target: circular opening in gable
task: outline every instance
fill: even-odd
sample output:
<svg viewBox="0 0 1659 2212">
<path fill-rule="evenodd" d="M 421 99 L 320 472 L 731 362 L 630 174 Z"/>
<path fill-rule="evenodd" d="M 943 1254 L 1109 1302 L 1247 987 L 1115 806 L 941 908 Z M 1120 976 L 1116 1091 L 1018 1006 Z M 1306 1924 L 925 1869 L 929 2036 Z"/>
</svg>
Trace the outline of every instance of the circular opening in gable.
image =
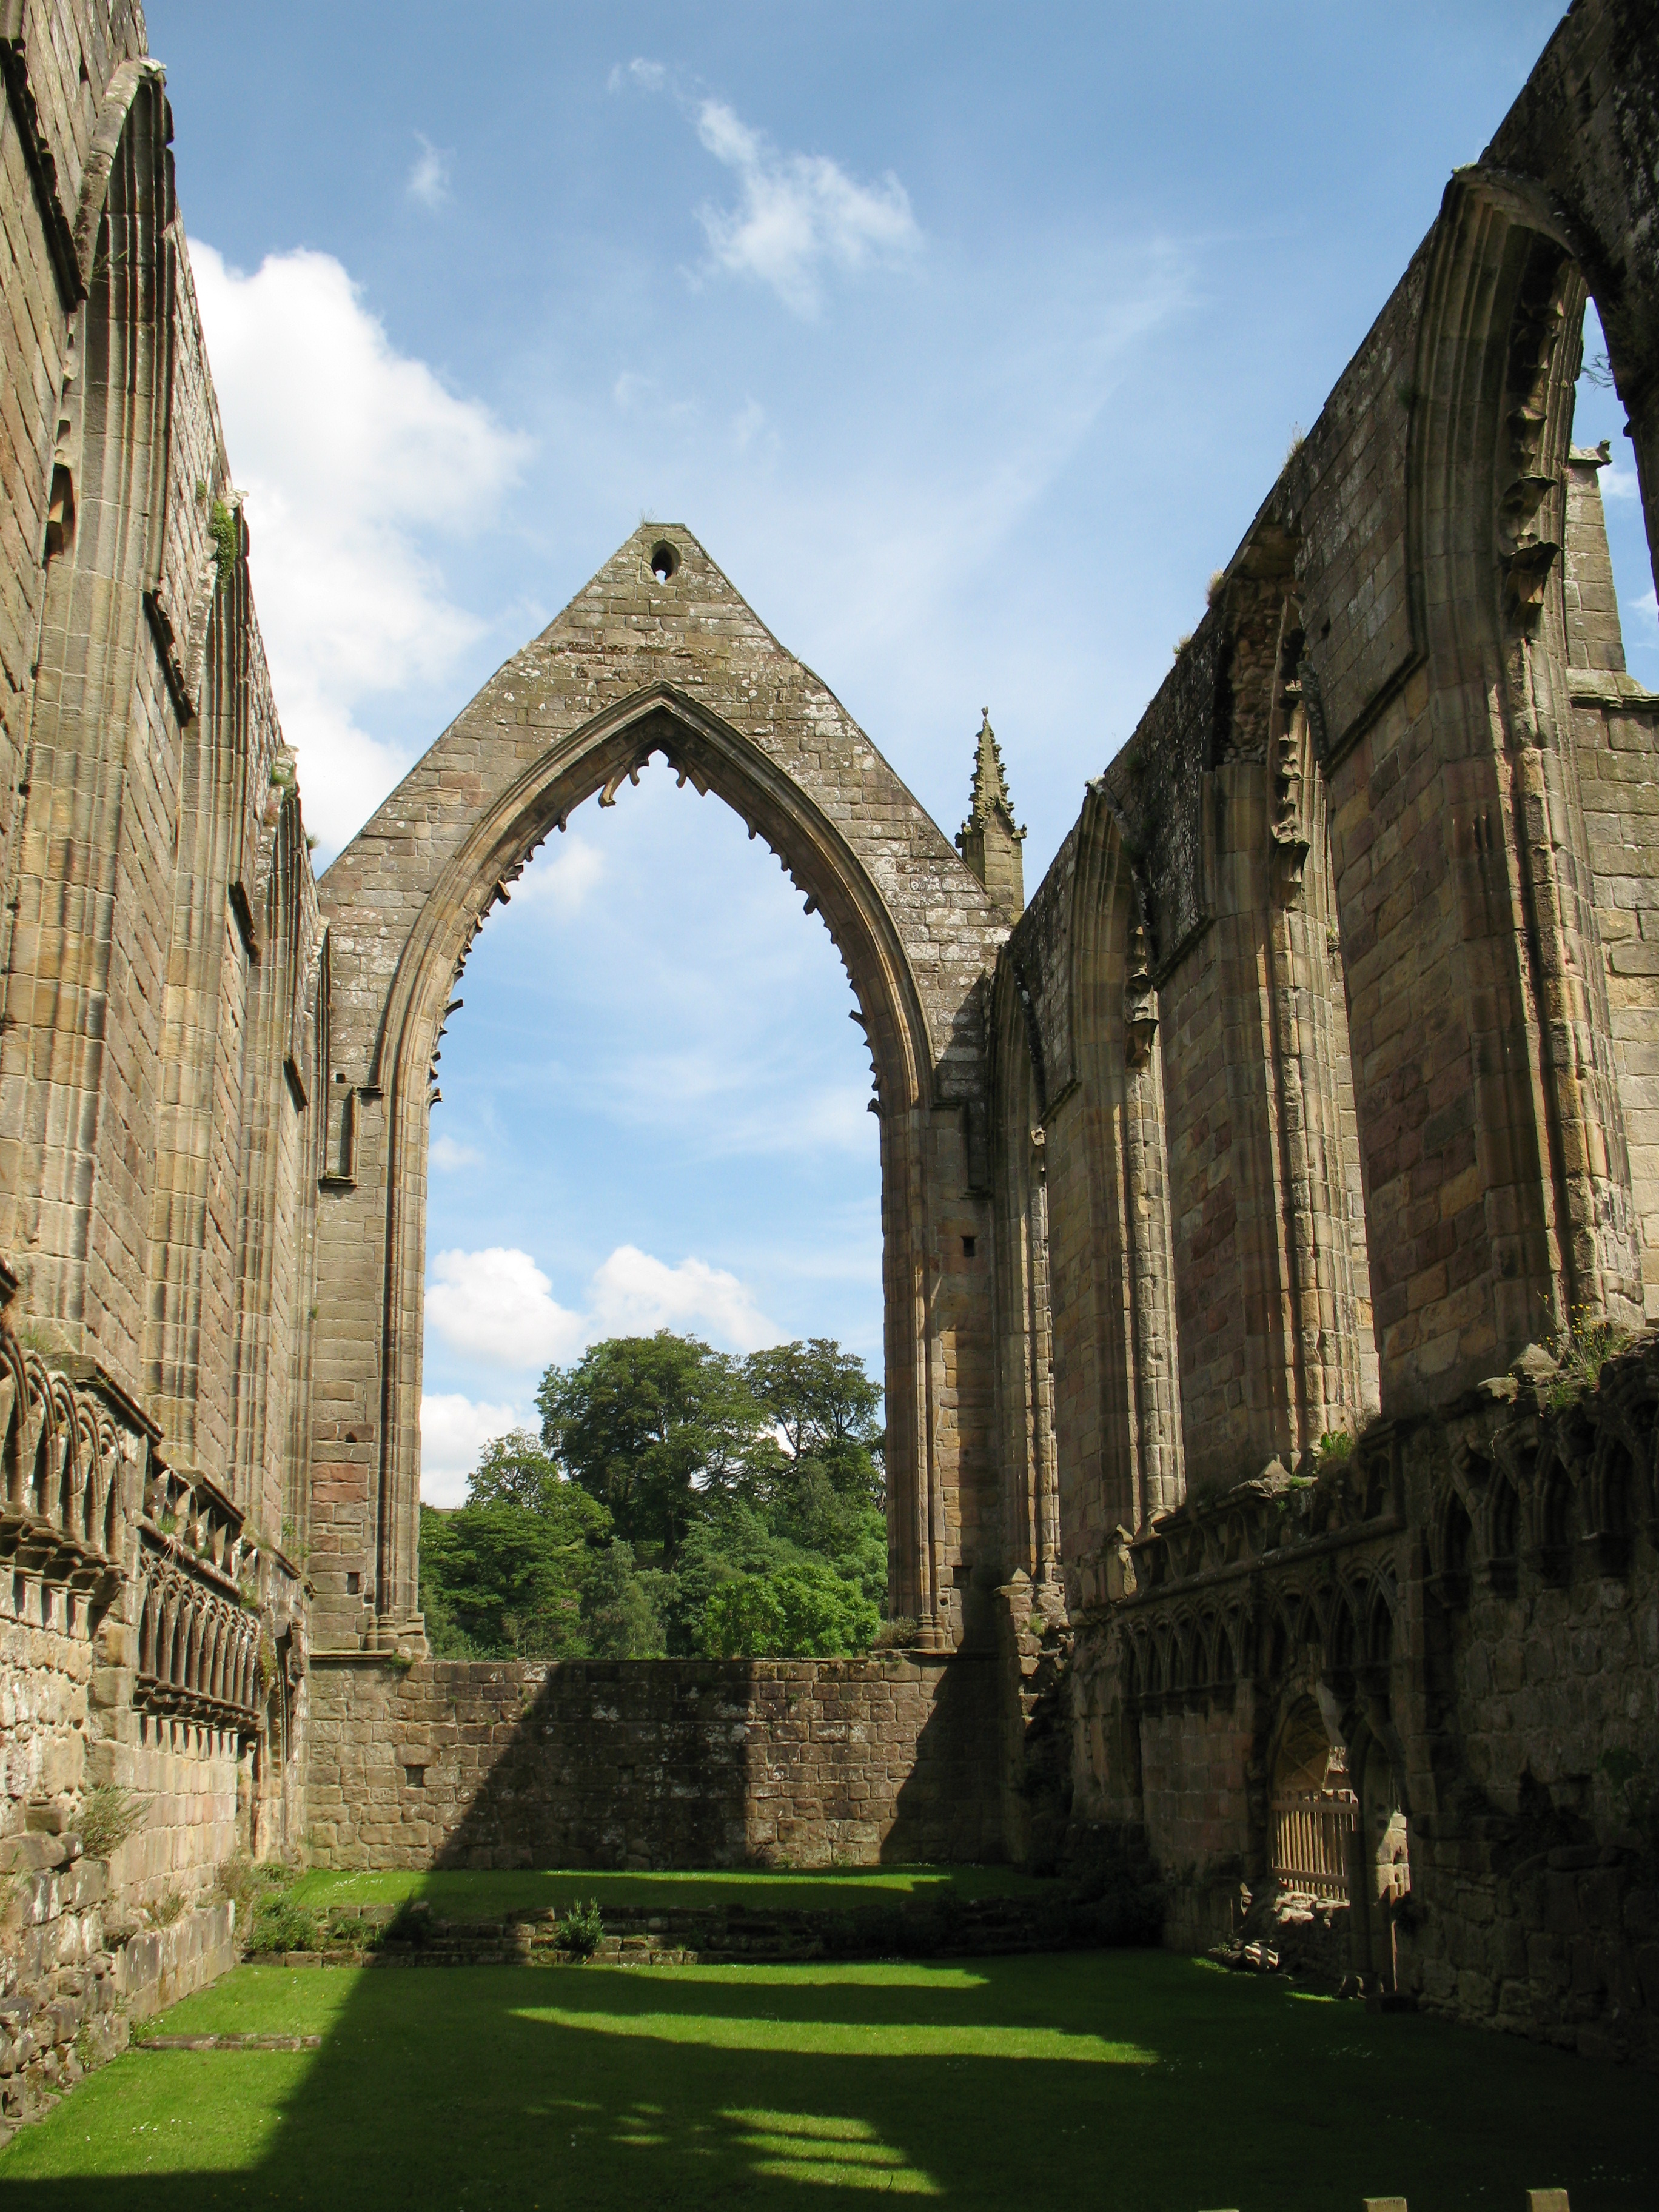
<svg viewBox="0 0 1659 2212">
<path fill-rule="evenodd" d="M 665 582 L 672 579 L 679 567 L 679 556 L 676 549 L 665 541 L 660 541 L 653 547 L 650 558 L 652 572 L 659 582 Z"/>
</svg>

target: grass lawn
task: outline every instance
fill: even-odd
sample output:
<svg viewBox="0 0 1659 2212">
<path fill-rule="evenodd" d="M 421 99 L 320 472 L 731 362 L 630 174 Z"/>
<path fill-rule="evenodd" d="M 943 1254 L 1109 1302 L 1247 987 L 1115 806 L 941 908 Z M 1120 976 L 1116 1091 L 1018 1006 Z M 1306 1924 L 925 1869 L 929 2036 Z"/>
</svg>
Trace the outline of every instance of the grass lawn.
<svg viewBox="0 0 1659 2212">
<path fill-rule="evenodd" d="M 321 2033 L 315 2052 L 129 2052 L 0 2153 L 0 2195 L 9 2211 L 191 2212 L 204 2207 L 548 2208 L 550 2212 L 684 2212 L 732 2205 L 829 2212 L 892 2195 L 1012 2212 L 1359 2211 L 1364 2196 L 1404 2193 L 1414 2212 L 1523 2212 L 1526 2186 L 1567 2185 L 1574 2212 L 1644 2212 L 1659 2200 L 1659 2148 L 1650 2078 L 1407 2015 L 1382 2015 L 1165 1954 L 1104 1952 L 940 1965 L 328 1971 L 245 1966 L 157 2023 L 168 2033 Z"/>
<path fill-rule="evenodd" d="M 890 1907 L 952 1893 L 967 1900 L 1015 1895 L 1053 1896 L 1055 1887 L 1008 1867 L 864 1867 L 796 1873 L 767 1871 L 629 1873 L 546 1870 L 479 1871 L 465 1870 L 348 1872 L 313 1871 L 296 1884 L 295 1897 L 317 1910 L 420 1898 L 441 1918 L 495 1920 L 514 1912 L 566 1911 L 573 1903 L 597 1896 L 603 1911 L 614 1905 L 685 1907 L 742 1905 L 751 1910 Z"/>
</svg>

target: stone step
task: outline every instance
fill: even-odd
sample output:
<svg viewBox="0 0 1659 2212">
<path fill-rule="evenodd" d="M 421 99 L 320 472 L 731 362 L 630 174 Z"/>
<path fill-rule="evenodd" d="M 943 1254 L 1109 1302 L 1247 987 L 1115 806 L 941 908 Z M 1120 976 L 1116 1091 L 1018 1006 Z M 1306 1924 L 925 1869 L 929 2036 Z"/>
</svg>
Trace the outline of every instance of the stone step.
<svg viewBox="0 0 1659 2212">
<path fill-rule="evenodd" d="M 1057 1887 L 1053 1897 L 902 1902 L 817 1910 L 781 1907 L 615 1906 L 604 1915 L 605 1933 L 594 1955 L 603 1962 L 661 1966 L 687 1963 L 786 1963 L 826 1958 L 1007 1954 L 1067 1948 L 1079 1940 L 1070 1924 L 1066 1895 Z M 502 1921 L 451 1920 L 416 1909 L 380 1908 L 350 1916 L 384 1929 L 379 1942 L 279 1954 L 285 1966 L 359 1965 L 445 1966 L 467 1965 L 557 1964 L 574 1957 L 558 1940 L 562 1914 L 554 1910 Z"/>
</svg>

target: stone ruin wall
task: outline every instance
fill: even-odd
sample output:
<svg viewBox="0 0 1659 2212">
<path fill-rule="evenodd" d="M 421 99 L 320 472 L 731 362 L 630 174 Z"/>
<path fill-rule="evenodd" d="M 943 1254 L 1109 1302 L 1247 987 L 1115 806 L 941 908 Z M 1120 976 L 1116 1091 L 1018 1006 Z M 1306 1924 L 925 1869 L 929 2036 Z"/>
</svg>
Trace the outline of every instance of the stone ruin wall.
<svg viewBox="0 0 1659 2212">
<path fill-rule="evenodd" d="M 325 1863 L 343 1867 L 418 1866 L 663 1868 L 872 1865 L 884 1861 L 977 1863 L 1002 1856 L 1002 1805 L 982 1748 L 996 1728 L 996 1671 L 990 1659 L 930 1658 L 854 1661 L 416 1662 L 400 1670 L 369 1655 L 341 1655 L 317 1662 L 312 1679 L 311 1845 Z"/>
<path fill-rule="evenodd" d="M 1372 1426 L 1352 1458 L 1299 1481 L 1279 1471 L 1186 1506 L 1121 1551 L 1117 1604 L 1079 1616 L 1075 1705 L 1089 1771 L 1128 1780 L 1124 1811 L 1140 1817 L 1172 1887 L 1171 1940 L 1196 1949 L 1239 1934 L 1249 1902 L 1271 1883 L 1274 1781 L 1291 1716 L 1316 1702 L 1358 1800 L 1360 1844 L 1342 1900 L 1346 1960 L 1432 2010 L 1603 2057 L 1659 2063 L 1659 1906 L 1651 1782 L 1659 1654 L 1659 1528 L 1651 1470 L 1659 1429 L 1659 1353 L 1651 1337 L 1609 1361 L 1594 1390 L 1560 1406 L 1559 1381 L 1537 1360 L 1447 1419 Z M 1406 1813 L 1409 1893 L 1391 1901 L 1379 1811 Z"/>
<path fill-rule="evenodd" d="M 1659 1322 L 1659 983 L 1653 701 L 1624 671 L 1593 456 L 1571 445 L 1579 313 L 1593 293 L 1627 404 L 1653 540 L 1659 448 L 1654 27 L 1632 0 L 1580 0 L 1481 162 L 1454 176 L 1433 230 L 1250 527 L 1132 741 L 1103 774 L 1018 925 L 988 896 L 821 684 L 781 650 L 685 532 L 684 604 L 654 592 L 635 540 L 441 739 L 319 896 L 248 592 L 246 555 L 173 197 L 170 112 L 135 7 L 15 2 L 0 20 L 6 302 L 0 420 L 0 1864 L 12 1872 L 2 1992 L 40 2023 L 24 2071 L 64 2070 L 77 2021 L 112 2041 L 118 1990 L 141 2008 L 223 1964 L 232 1930 L 208 1889 L 228 1851 L 315 1849 L 341 1863 L 1009 1855 L 1042 1863 L 1094 1822 L 1144 1826 L 1172 1888 L 1171 1940 L 1224 1938 L 1272 1869 L 1274 1762 L 1293 1716 L 1316 1711 L 1356 1786 L 1365 1838 L 1341 1899 L 1355 1968 L 1442 2010 L 1612 2055 L 1651 2056 L 1657 1915 L 1640 1795 L 1659 1765 L 1651 1349 L 1621 1357 L 1575 1411 L 1526 1348 L 1568 1317 Z M 940 1649 L 906 1660 L 719 1667 L 436 1667 L 421 1655 L 409 1433 L 419 1394 L 420 1165 L 397 1152 L 420 1119 L 454 963 L 553 817 L 656 745 L 746 811 L 830 921 L 870 1026 L 883 1127 L 890 1386 L 909 1409 L 894 1588 Z M 106 1861 L 80 1852 L 76 1825 L 99 1784 L 137 1791 L 148 1817 Z"/>
<path fill-rule="evenodd" d="M 246 583 L 246 537 L 231 483 L 173 192 L 171 114 L 137 7 L 98 0 L 28 3 L 2 13 L 0 415 L 0 1966 L 6 2115 L 125 2036 L 125 2021 L 229 1963 L 232 1910 L 208 1895 L 227 1856 L 298 1842 L 304 1699 L 305 1340 L 315 1176 L 306 1139 L 319 1015 L 321 937 L 290 758 L 283 750 Z M 81 1833 L 92 1791 L 123 1791 L 143 1815 L 135 1832 L 88 1856 Z"/>
<path fill-rule="evenodd" d="M 1659 1784 L 1651 1421 L 1628 1424 L 1629 1490 L 1612 1533 L 1601 1498 L 1602 1399 L 1592 1392 L 1546 1480 L 1536 1456 L 1513 1466 L 1510 1566 L 1462 1595 L 1480 1558 L 1496 1407 L 1516 1397 L 1535 1424 L 1569 1384 L 1514 1361 L 1571 1324 L 1636 1333 L 1659 1317 L 1651 1180 L 1659 964 L 1650 955 L 1656 702 L 1626 673 L 1596 479 L 1605 456 L 1572 447 L 1571 404 L 1586 290 L 1601 310 L 1652 515 L 1653 198 L 1659 64 L 1650 15 L 1614 6 L 1573 10 L 1483 161 L 1454 175 L 1438 220 L 1307 438 L 1294 449 L 1138 731 L 1101 778 L 1000 958 L 992 1030 L 1004 1547 L 992 1576 L 1011 1620 L 1033 1606 L 1066 1623 L 1073 1823 L 1144 1823 L 1172 1889 L 1170 1940 L 1194 1947 L 1227 1937 L 1272 1871 L 1273 1747 L 1291 1706 L 1309 1707 L 1402 1822 L 1335 1899 L 1356 1969 L 1455 2014 L 1602 2051 L 1651 2057 L 1653 1843 L 1623 1798 Z M 1384 1467 L 1389 1506 L 1324 1500 L 1342 1461 L 1319 1449 L 1333 1433 Z M 1443 1559 L 1451 1497 L 1468 1522 L 1467 1569 Z"/>
<path fill-rule="evenodd" d="M 420 1640 L 416 1534 L 427 1126 L 444 1035 L 471 943 L 537 848 L 595 793 L 608 805 L 655 753 L 707 804 L 728 804 L 777 857 L 837 945 L 868 1043 L 882 1139 L 891 1591 L 895 1612 L 917 1617 L 930 1647 L 957 1641 L 963 1533 L 994 1485 L 985 1417 L 991 1399 L 989 1267 L 967 1264 L 963 1239 L 986 1237 L 983 980 L 1007 921 L 828 688 L 775 640 L 689 529 L 643 523 L 556 617 L 484 686 L 331 866 L 320 890 L 331 936 L 328 1162 L 318 1228 L 321 1304 L 311 1559 L 319 1645 L 392 1649 Z"/>
</svg>

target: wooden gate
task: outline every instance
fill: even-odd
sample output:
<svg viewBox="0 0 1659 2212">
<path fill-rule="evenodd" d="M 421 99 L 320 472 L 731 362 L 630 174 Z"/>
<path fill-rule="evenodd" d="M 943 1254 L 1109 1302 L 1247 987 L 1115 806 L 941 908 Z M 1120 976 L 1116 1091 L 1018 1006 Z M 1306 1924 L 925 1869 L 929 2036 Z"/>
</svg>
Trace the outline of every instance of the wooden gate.
<svg viewBox="0 0 1659 2212">
<path fill-rule="evenodd" d="M 1356 1797 L 1346 1793 L 1342 1796 L 1296 1796 L 1275 1797 L 1272 1802 L 1272 1840 L 1270 1871 L 1273 1879 L 1285 1890 L 1316 1898 L 1346 1899 L 1348 1894 L 1348 1839 L 1357 1828 L 1359 1809 Z"/>
</svg>

